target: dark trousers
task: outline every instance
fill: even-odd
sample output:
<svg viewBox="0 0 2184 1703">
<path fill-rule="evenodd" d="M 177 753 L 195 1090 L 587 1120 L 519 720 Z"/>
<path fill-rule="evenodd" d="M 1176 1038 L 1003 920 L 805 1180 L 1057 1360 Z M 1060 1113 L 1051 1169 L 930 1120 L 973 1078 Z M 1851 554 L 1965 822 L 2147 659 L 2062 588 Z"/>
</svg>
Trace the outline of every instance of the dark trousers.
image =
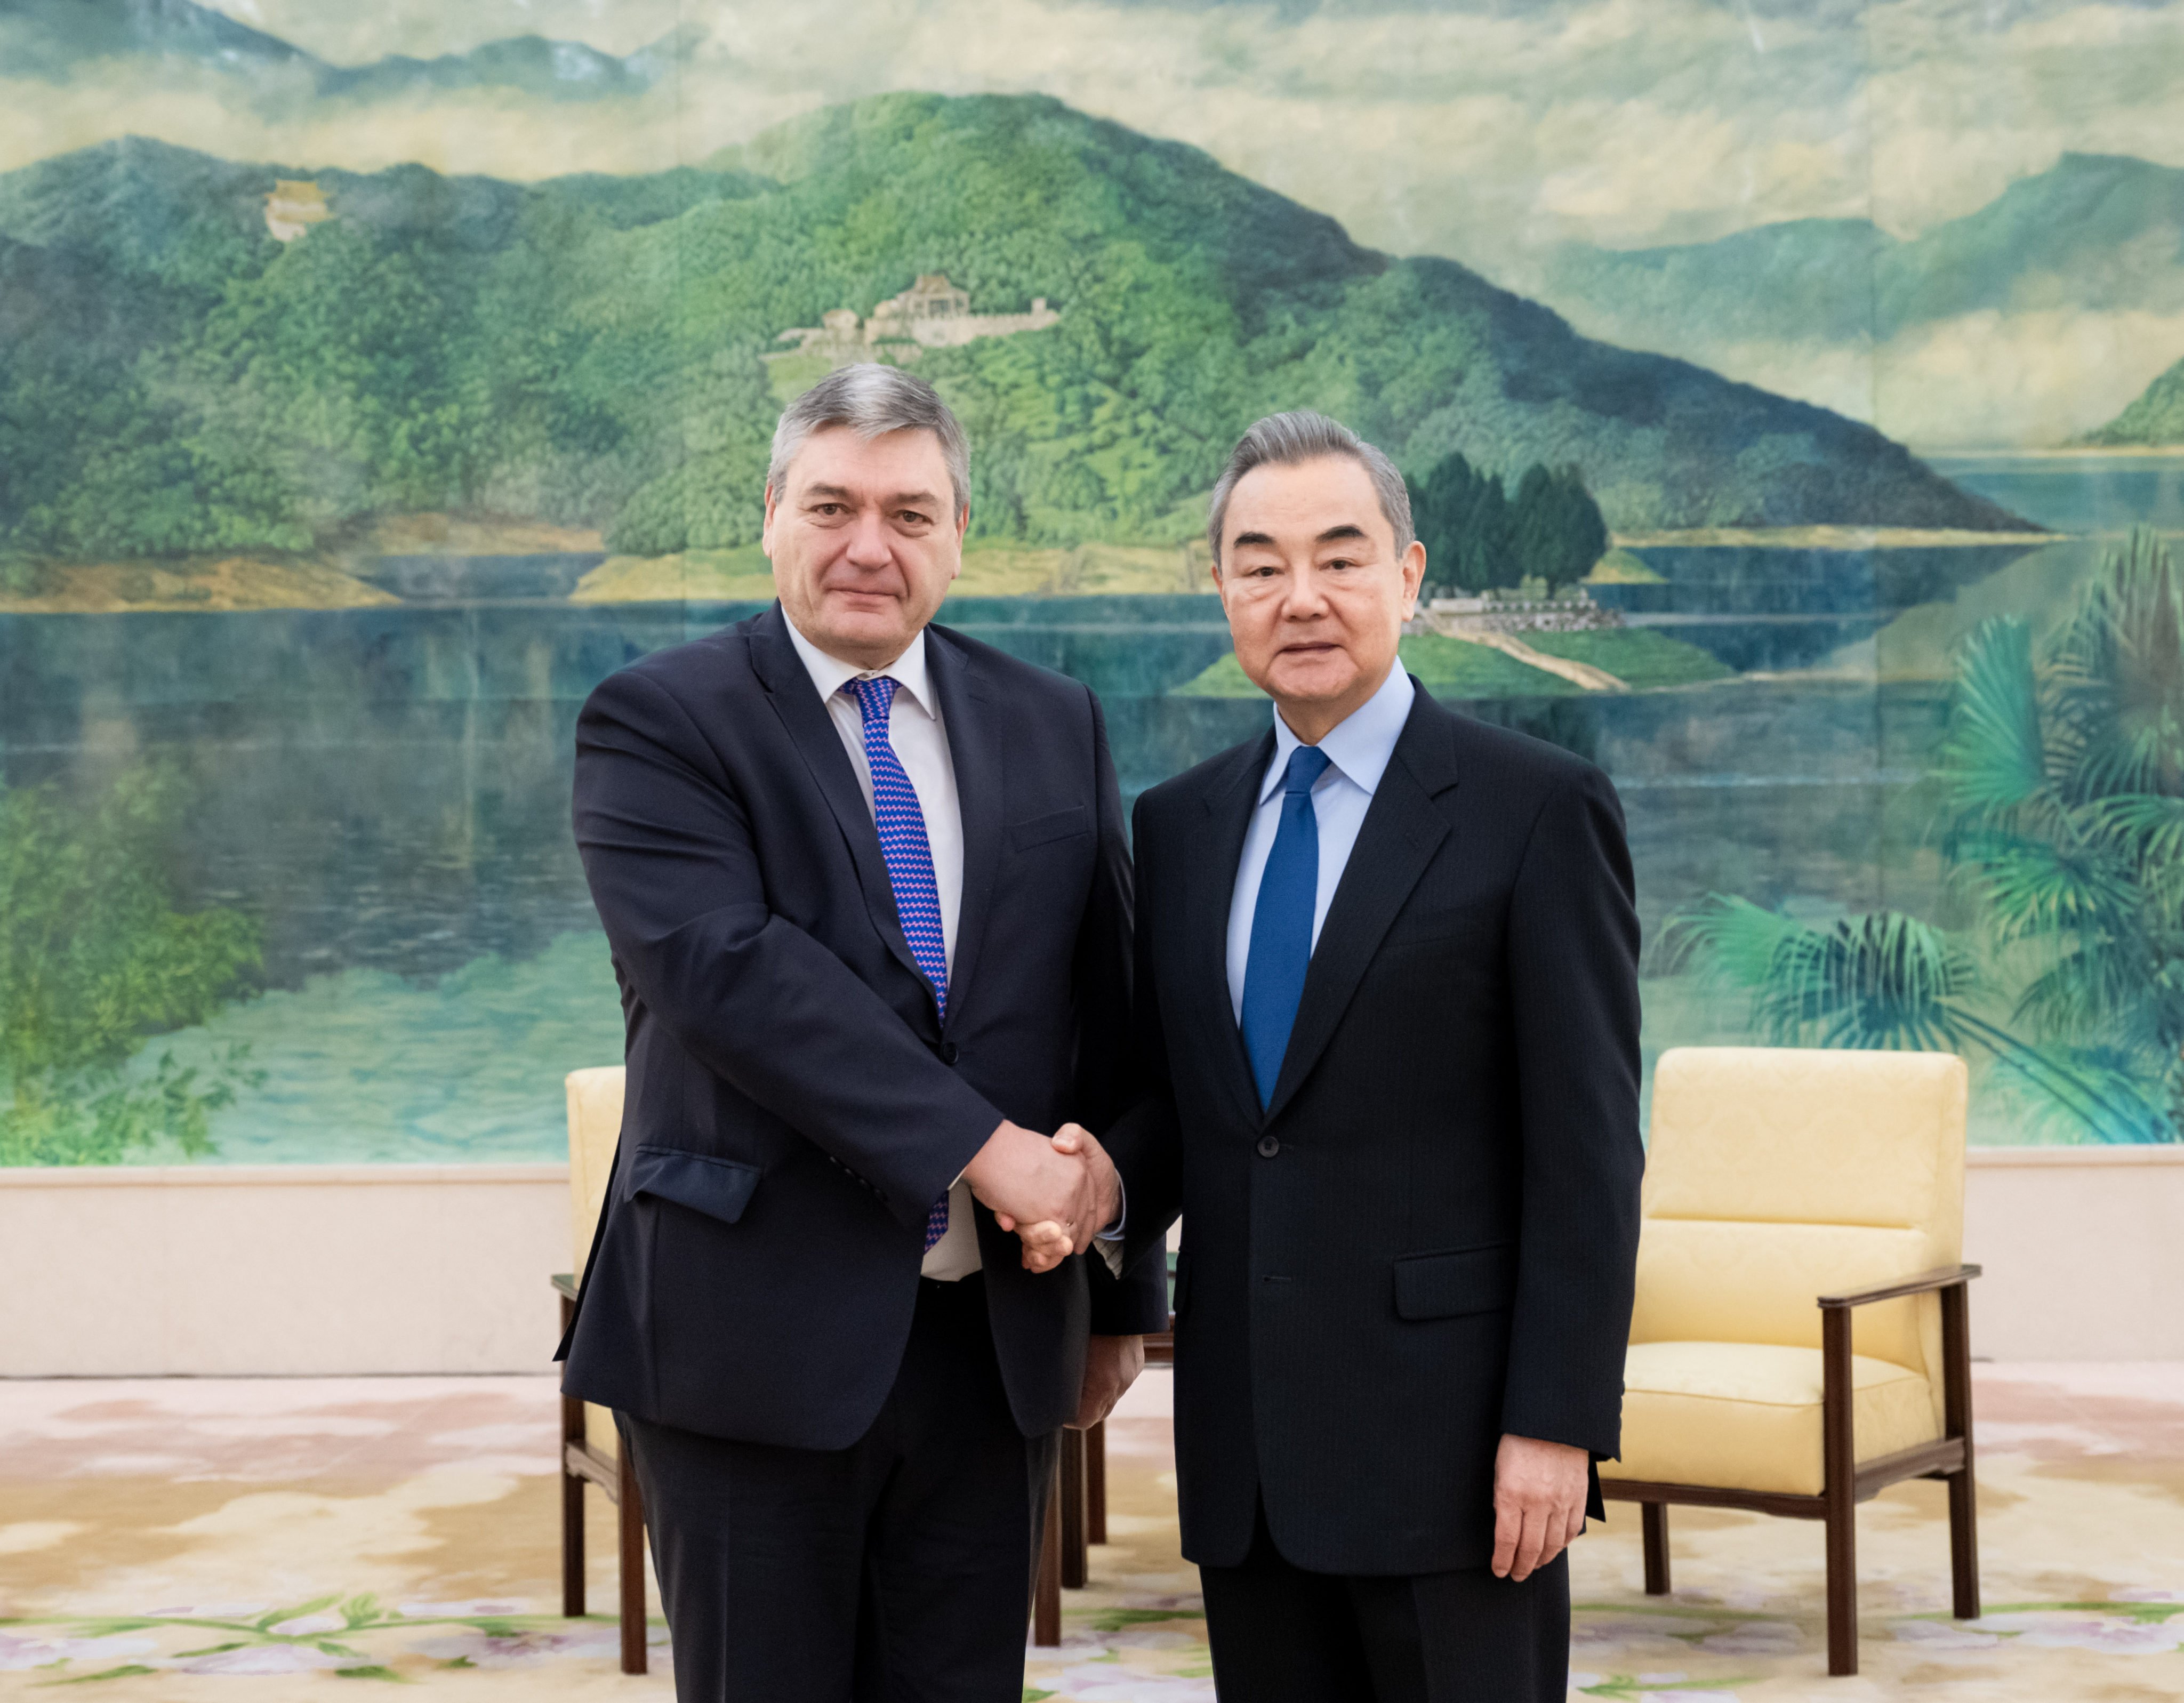
<svg viewBox="0 0 2184 1703">
<path fill-rule="evenodd" d="M 718 1439 L 617 1415 L 641 1486 L 671 1633 L 677 1703 L 1020 1703 L 1028 1596 L 1056 1439 L 1026 1439 L 1017 1430 L 1000 1377 L 980 1277 L 951 1284 L 922 1280 L 911 1336 L 892 1392 L 869 1433 L 846 1450 L 814 1451 Z"/>
<path fill-rule="evenodd" d="M 1217 1690 L 1223 1703 L 1563 1703 L 1567 1693 L 1570 1606 L 1567 1555 L 1518 1583 L 1495 1578 L 1486 1568 L 1411 1577 L 1346 1577 L 1307 1572 L 1284 1559 L 1272 1540 L 1262 1506 L 1251 1548 L 1240 1567 L 1201 1568 Z"/>
</svg>

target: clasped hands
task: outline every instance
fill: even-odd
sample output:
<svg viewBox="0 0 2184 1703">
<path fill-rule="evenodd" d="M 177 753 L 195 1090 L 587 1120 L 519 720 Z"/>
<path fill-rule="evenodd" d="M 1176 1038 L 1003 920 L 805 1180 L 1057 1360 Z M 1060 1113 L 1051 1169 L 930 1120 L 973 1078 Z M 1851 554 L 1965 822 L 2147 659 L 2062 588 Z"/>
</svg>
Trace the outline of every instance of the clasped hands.
<svg viewBox="0 0 2184 1703">
<path fill-rule="evenodd" d="M 962 1173 L 976 1197 L 994 1212 L 1000 1227 L 1020 1237 L 1024 1268 L 1038 1273 L 1051 1271 L 1070 1255 L 1084 1253 L 1120 1213 L 1120 1187 L 1114 1166 L 1096 1139 L 1079 1124 L 1067 1124 L 1050 1138 L 1005 1120 Z"/>
</svg>

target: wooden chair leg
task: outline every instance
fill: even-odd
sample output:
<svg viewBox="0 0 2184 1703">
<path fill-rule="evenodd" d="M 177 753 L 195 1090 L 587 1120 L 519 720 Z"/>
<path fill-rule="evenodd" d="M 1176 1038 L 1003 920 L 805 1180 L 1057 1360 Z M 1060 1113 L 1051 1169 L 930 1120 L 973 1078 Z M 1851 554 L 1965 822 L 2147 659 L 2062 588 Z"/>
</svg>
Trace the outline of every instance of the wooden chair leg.
<svg viewBox="0 0 2184 1703">
<path fill-rule="evenodd" d="M 1823 1309 L 1823 1425 L 1829 1672 L 1837 1677 L 1855 1674 L 1858 1667 L 1855 1518 L 1855 1466 L 1853 1428 L 1851 1315 L 1847 1308 Z"/>
<path fill-rule="evenodd" d="M 1641 1504 L 1646 1593 L 1650 1595 L 1668 1595 L 1672 1589 L 1667 1504 L 1647 1502 Z"/>
<path fill-rule="evenodd" d="M 1104 1544 L 1108 1542 L 1106 1525 L 1106 1484 L 1104 1421 L 1085 1433 L 1086 1467 L 1086 1533 L 1089 1544 Z"/>
<path fill-rule="evenodd" d="M 1948 1494 L 1953 1582 L 1953 1614 L 1958 1620 L 1977 1620 L 1982 1612 L 1977 1552 L 1975 1488 L 1972 1469 L 1969 1461 L 1963 1470 L 1948 1479 Z"/>
<path fill-rule="evenodd" d="M 564 1616 L 578 1618 L 585 1615 L 587 1597 L 584 1518 L 584 1479 L 569 1470 L 567 1450 L 571 1443 L 583 1440 L 585 1419 L 582 1402 L 565 1396 L 561 1398 L 561 1442 L 560 1460 Z M 561 1298 L 562 1327 L 566 1334 L 574 1305 L 565 1296 Z"/>
<path fill-rule="evenodd" d="M 1063 1589 L 1079 1589 L 1085 1587 L 1088 1573 L 1086 1515 L 1087 1503 L 1087 1454 L 1085 1433 L 1067 1428 L 1061 1432 L 1059 1487 L 1061 1556 L 1060 1583 Z"/>
<path fill-rule="evenodd" d="M 563 1615 L 571 1618 L 582 1617 L 586 1612 L 587 1601 L 584 1478 L 567 1469 L 565 1452 L 560 1479 Z"/>
<path fill-rule="evenodd" d="M 1963 1467 L 1947 1478 L 1953 1583 L 1953 1614 L 1959 1620 L 1978 1619 L 1981 1610 L 1977 1545 L 1971 1380 L 1968 1320 L 1968 1285 L 1960 1283 L 1940 1292 L 1943 1344 L 1946 1433 L 1964 1441 Z"/>
<path fill-rule="evenodd" d="M 1056 1647 L 1061 1641 L 1061 1594 L 1062 1553 L 1060 1500 L 1058 1493 L 1059 1462 L 1057 1459 L 1055 1478 L 1050 1483 L 1034 1594 L 1034 1643 L 1039 1647 Z"/>
<path fill-rule="evenodd" d="M 643 1674 L 648 1672 L 646 1596 L 644 1565 L 645 1534 L 642 1494 L 625 1439 L 619 1450 L 618 1497 L 621 1668 L 625 1674 Z"/>
</svg>

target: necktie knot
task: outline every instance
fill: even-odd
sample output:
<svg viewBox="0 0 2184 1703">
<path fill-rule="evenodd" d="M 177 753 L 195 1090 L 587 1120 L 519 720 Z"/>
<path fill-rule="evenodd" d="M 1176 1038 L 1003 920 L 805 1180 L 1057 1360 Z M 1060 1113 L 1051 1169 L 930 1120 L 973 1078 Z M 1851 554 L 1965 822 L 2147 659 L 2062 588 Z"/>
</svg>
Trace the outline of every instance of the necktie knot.
<svg viewBox="0 0 2184 1703">
<path fill-rule="evenodd" d="M 864 724 L 869 728 L 876 725 L 884 728 L 889 721 L 892 701 L 900 684 L 891 676 L 855 677 L 845 682 L 842 689 L 851 693 L 858 704 Z"/>
<path fill-rule="evenodd" d="M 1299 745 L 1291 754 L 1286 773 L 1284 792 L 1290 795 L 1308 793 L 1330 765 L 1331 759 L 1317 746 Z"/>
</svg>

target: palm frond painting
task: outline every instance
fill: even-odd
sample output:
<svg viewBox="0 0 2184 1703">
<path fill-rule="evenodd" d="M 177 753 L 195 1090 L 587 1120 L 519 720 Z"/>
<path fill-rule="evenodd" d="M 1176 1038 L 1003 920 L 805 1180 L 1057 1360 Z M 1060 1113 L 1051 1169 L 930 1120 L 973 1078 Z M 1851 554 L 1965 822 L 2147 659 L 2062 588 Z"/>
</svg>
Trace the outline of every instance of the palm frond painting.
<svg viewBox="0 0 2184 1703">
<path fill-rule="evenodd" d="M 1946 806 L 1942 854 L 1976 921 L 1961 935 L 1891 910 L 1816 922 L 1716 893 L 1672 916 L 1656 949 L 1659 968 L 1697 967 L 1711 985 L 1748 998 L 1751 1027 L 1773 1043 L 1863 1048 L 1916 1048 L 1981 1052 L 2030 1088 L 2081 1138 L 2114 1142 L 2184 1139 L 2184 575 L 2157 535 L 2142 529 L 2109 554 L 2054 632 L 2037 643 L 2025 621 L 1997 617 L 1975 628 L 1962 646 L 1936 776 Z"/>
</svg>

